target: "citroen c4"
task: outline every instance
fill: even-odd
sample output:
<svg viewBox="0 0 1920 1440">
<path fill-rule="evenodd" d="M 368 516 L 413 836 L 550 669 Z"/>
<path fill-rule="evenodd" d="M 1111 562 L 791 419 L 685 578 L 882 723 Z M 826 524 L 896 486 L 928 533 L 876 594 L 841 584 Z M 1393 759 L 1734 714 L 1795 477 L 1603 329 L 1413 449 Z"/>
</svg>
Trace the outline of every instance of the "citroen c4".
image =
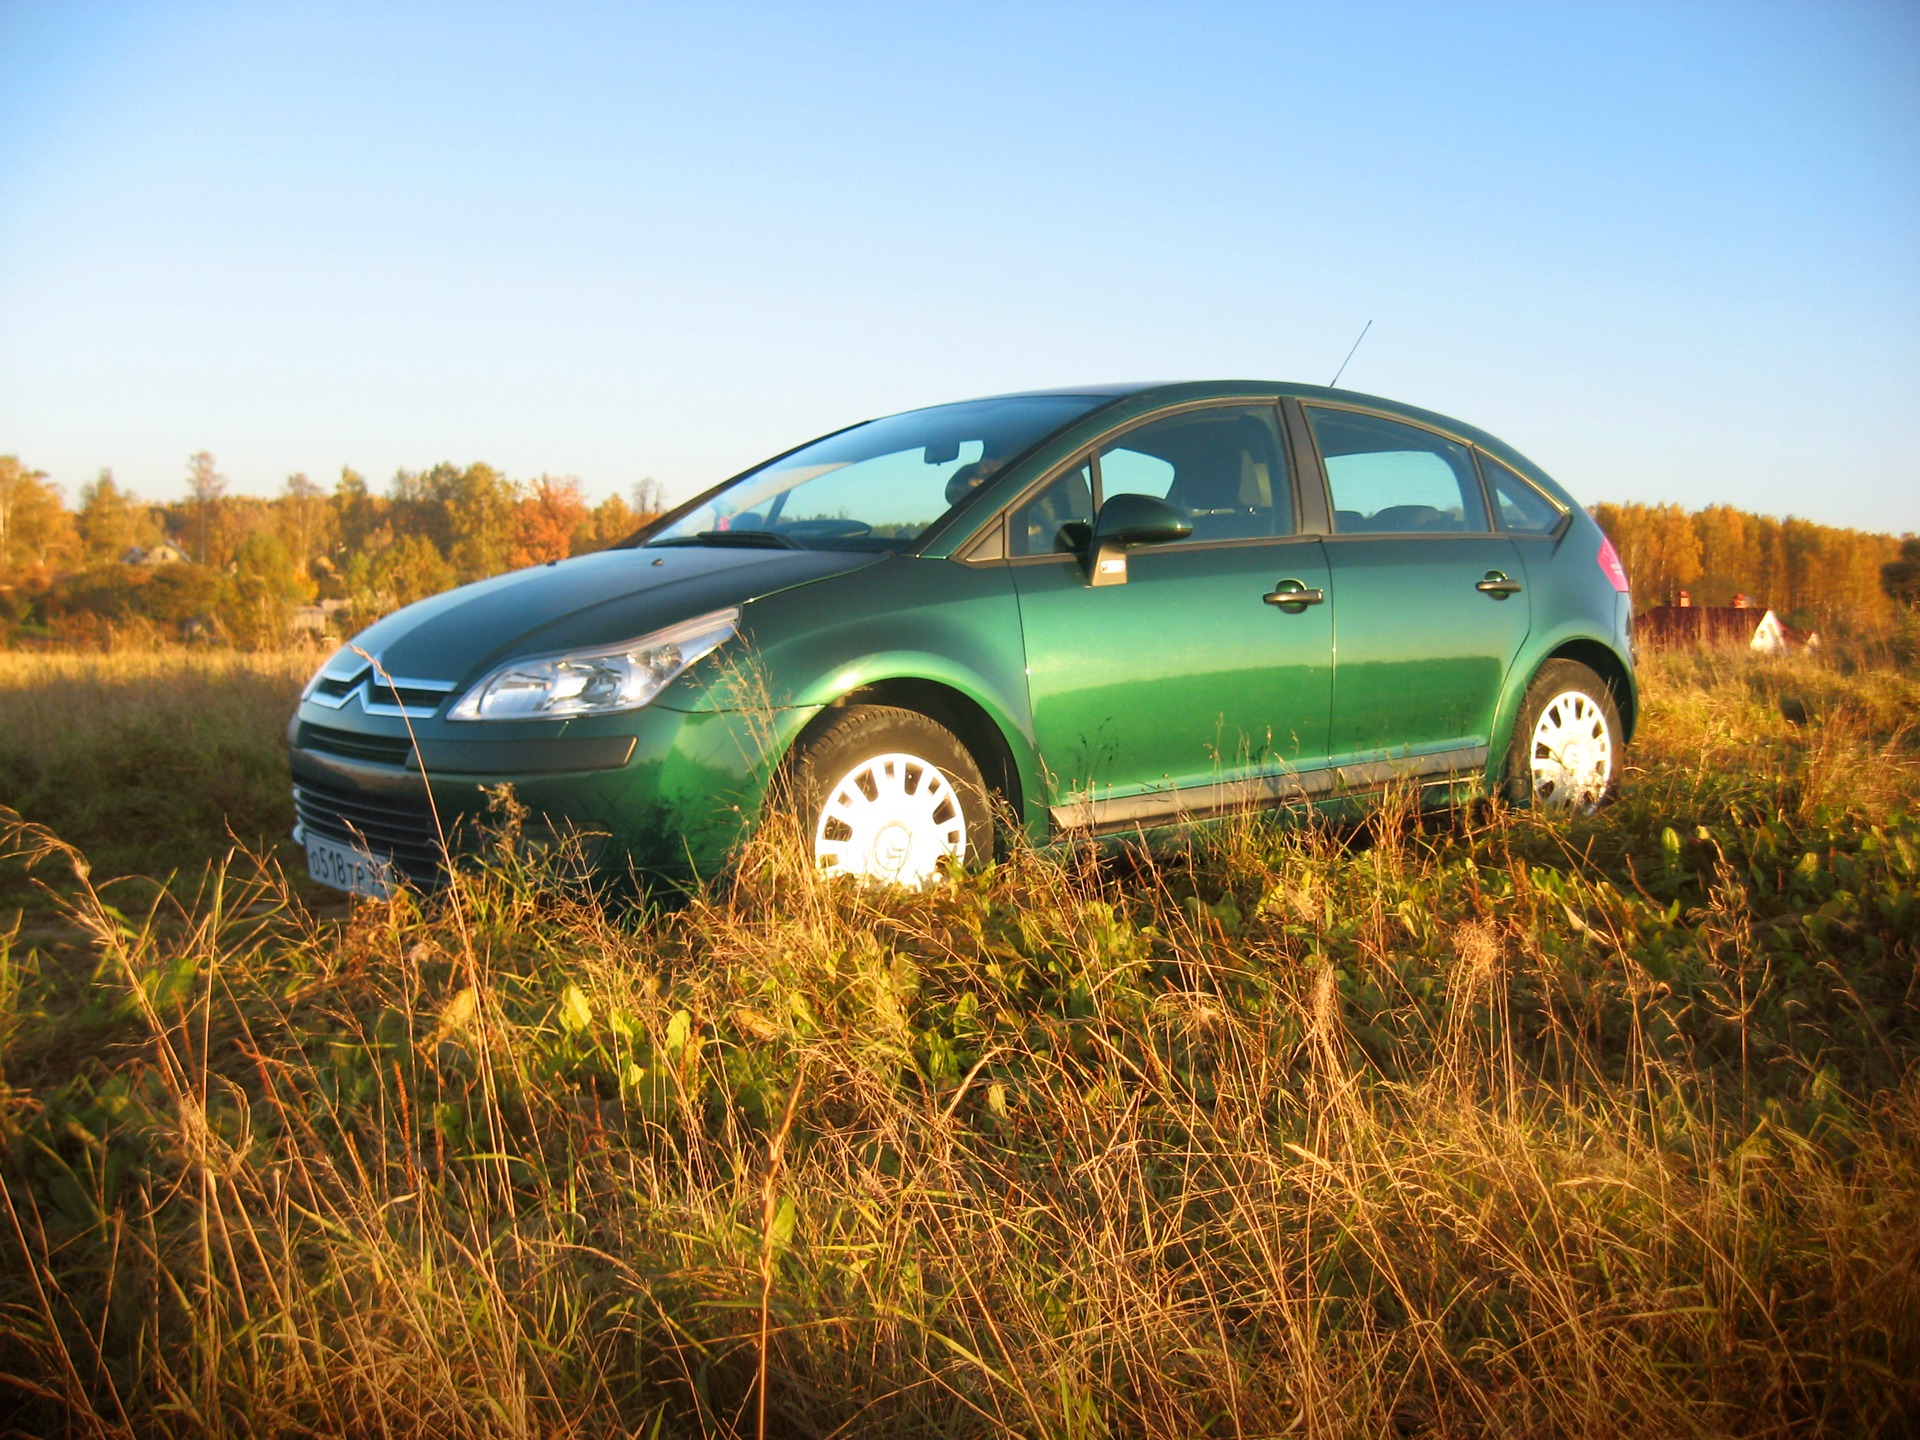
<svg viewBox="0 0 1920 1440">
<path fill-rule="evenodd" d="M 690 500 L 614 549 L 502 575 L 418 602 L 378 621 L 333 655 L 307 685 L 289 730 L 298 830 L 317 880 L 364 893 L 438 882 L 478 830 L 497 787 L 509 784 L 534 826 L 579 837 L 603 872 L 690 876 L 716 871 L 778 793 L 790 795 L 821 871 L 917 886 L 951 860 L 989 855 L 1017 827 L 1037 842 L 1161 828 L 1245 807 L 1308 807 L 1398 784 L 1584 810 L 1612 787 L 1637 715 L 1627 576 L 1595 522 L 1540 468 L 1491 435 L 1441 415 L 1354 392 L 1253 381 L 1075 388 L 942 404 L 853 425 L 778 456 Z"/>
</svg>

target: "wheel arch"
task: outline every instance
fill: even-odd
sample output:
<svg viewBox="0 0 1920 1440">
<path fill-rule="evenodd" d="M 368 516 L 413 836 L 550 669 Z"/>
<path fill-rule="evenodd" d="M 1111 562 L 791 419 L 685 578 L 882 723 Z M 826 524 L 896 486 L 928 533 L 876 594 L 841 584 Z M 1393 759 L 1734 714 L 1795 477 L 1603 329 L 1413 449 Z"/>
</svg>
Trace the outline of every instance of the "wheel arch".
<svg viewBox="0 0 1920 1440">
<path fill-rule="evenodd" d="M 1515 725 L 1525 696 L 1541 670 L 1555 659 L 1568 659 L 1591 669 L 1610 690 L 1621 719 L 1623 745 L 1631 740 L 1638 718 L 1637 688 L 1630 667 L 1613 647 L 1589 634 L 1576 632 L 1547 638 L 1538 649 L 1529 649 L 1513 667 L 1496 710 L 1489 741 L 1486 781 L 1490 791 L 1497 788 L 1504 776 Z"/>
<path fill-rule="evenodd" d="M 948 682 L 914 675 L 892 675 L 863 681 L 828 701 L 793 740 L 789 755 L 840 711 L 854 705 L 890 706 L 919 713 L 948 729 L 971 754 L 990 790 L 1002 798 L 1024 821 L 1028 796 L 1034 793 L 1001 722 L 979 700 Z"/>
<path fill-rule="evenodd" d="M 1637 690 L 1630 672 L 1620 658 L 1609 646 L 1591 639 L 1579 638 L 1566 641 L 1543 657 L 1534 668 L 1535 675 L 1552 659 L 1567 659 L 1581 664 L 1598 674 L 1611 691 L 1621 719 L 1623 743 L 1631 741 L 1637 722 Z"/>
</svg>

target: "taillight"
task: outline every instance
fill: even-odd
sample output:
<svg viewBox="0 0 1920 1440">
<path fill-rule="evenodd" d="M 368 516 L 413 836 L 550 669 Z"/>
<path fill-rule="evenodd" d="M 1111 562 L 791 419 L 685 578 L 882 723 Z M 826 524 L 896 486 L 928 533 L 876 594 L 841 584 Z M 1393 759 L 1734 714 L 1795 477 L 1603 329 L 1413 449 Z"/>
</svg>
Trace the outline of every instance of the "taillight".
<svg viewBox="0 0 1920 1440">
<path fill-rule="evenodd" d="M 1611 540 L 1603 536 L 1603 542 L 1597 556 L 1597 562 L 1617 592 L 1626 593 L 1630 591 L 1629 579 L 1616 550 Z"/>
</svg>

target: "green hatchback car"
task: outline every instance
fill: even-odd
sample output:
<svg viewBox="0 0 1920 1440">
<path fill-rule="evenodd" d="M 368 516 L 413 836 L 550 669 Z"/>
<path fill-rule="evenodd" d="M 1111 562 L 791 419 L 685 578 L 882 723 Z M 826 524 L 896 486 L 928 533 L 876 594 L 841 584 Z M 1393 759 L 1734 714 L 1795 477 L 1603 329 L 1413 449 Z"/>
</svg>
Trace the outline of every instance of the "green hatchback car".
<svg viewBox="0 0 1920 1440">
<path fill-rule="evenodd" d="M 693 876 L 717 871 L 784 781 L 821 871 L 916 886 L 953 860 L 989 855 L 1015 826 L 1038 842 L 1168 826 L 1250 806 L 1320 805 L 1398 782 L 1576 809 L 1597 805 L 1612 786 L 1637 713 L 1628 583 L 1615 552 L 1587 514 L 1540 469 L 1497 439 L 1446 417 L 1359 393 L 1266 382 L 1084 387 L 964 401 L 867 421 L 798 447 L 702 494 L 614 549 L 504 575 L 427 599 L 380 620 L 331 657 L 306 687 L 289 731 L 298 825 L 316 879 L 363 893 L 438 881 L 484 817 L 494 788 L 509 783 L 537 827 L 578 836 L 603 871 Z"/>
</svg>

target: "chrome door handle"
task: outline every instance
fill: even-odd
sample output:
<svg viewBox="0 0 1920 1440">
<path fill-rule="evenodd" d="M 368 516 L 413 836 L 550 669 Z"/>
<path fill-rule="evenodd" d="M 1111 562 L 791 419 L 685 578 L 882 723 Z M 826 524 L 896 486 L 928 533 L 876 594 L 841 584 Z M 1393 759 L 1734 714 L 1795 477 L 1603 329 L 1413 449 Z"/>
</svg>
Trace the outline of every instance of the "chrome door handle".
<svg viewBox="0 0 1920 1440">
<path fill-rule="evenodd" d="M 1296 579 L 1288 579 L 1278 583 L 1274 590 L 1262 596 L 1265 602 L 1297 613 L 1306 606 L 1323 603 L 1325 599 L 1325 590 L 1315 587 L 1308 587 Z"/>
<path fill-rule="evenodd" d="M 1501 598 L 1520 592 L 1523 588 L 1521 583 L 1496 570 L 1489 570 L 1483 579 L 1477 582 L 1475 588 L 1481 592 Z"/>
</svg>

